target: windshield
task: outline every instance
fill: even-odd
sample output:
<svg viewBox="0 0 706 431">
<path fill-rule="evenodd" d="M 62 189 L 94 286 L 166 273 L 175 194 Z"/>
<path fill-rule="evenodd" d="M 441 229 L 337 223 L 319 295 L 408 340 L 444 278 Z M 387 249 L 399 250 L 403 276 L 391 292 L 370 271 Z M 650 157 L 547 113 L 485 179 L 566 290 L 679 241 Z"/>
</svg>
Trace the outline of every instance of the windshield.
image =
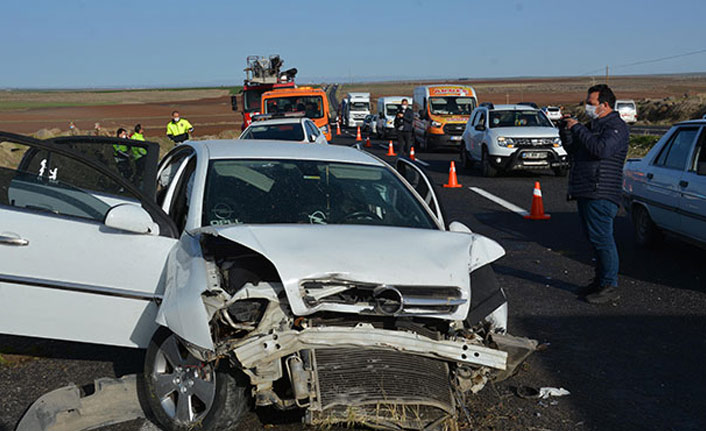
<svg viewBox="0 0 706 431">
<path fill-rule="evenodd" d="M 301 124 L 297 123 L 292 123 L 290 124 L 253 125 L 251 125 L 240 137 L 240 139 L 280 140 L 299 141 L 304 141 L 304 133 Z"/>
<path fill-rule="evenodd" d="M 633 110 L 635 109 L 635 105 L 632 103 L 618 103 L 616 109 L 619 110 L 627 110 L 625 109 Z"/>
<path fill-rule="evenodd" d="M 365 102 L 352 102 L 350 110 L 353 111 L 365 111 L 369 110 L 369 103 Z"/>
<path fill-rule="evenodd" d="M 251 112 L 260 111 L 261 107 L 261 96 L 264 92 L 264 90 L 251 89 L 253 90 L 248 90 L 243 93 L 243 103 L 245 112 Z"/>
<path fill-rule="evenodd" d="M 444 97 L 431 97 L 429 100 L 431 114 L 438 115 L 470 115 L 471 111 L 475 108 L 475 99 L 471 97 L 451 96 L 446 96 Z"/>
<path fill-rule="evenodd" d="M 389 116 L 394 116 L 401 108 L 401 104 L 387 104 L 386 106 L 385 104 L 386 115 Z"/>
<path fill-rule="evenodd" d="M 291 96 L 289 97 L 270 98 L 266 99 L 266 106 L 265 113 L 304 112 L 306 117 L 311 118 L 323 118 L 323 101 L 321 96 Z"/>
<path fill-rule="evenodd" d="M 490 128 L 511 127 L 553 127 L 552 123 L 538 110 L 499 110 L 499 111 L 490 111 Z"/>
<path fill-rule="evenodd" d="M 437 228 L 430 215 L 397 176 L 384 167 L 308 160 L 215 160 L 210 162 L 203 205 L 203 225 L 264 224 L 356 224 L 394 226 L 433 229 Z"/>
</svg>

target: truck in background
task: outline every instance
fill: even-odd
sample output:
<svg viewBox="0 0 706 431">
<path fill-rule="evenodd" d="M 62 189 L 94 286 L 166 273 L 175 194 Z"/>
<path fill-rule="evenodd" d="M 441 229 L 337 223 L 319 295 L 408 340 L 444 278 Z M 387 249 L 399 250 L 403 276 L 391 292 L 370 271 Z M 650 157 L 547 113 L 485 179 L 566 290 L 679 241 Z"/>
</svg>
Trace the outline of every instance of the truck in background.
<svg viewBox="0 0 706 431">
<path fill-rule="evenodd" d="M 462 135 L 471 113 L 477 105 L 477 98 L 475 90 L 471 86 L 439 84 L 435 85 L 418 86 L 414 90 L 412 109 L 414 113 L 413 135 L 419 151 L 428 151 L 441 147 L 452 147 L 459 148 L 462 142 Z"/>
<path fill-rule="evenodd" d="M 253 116 L 262 113 L 261 100 L 262 94 L 268 91 L 279 89 L 296 88 L 294 78 L 297 72 L 296 68 L 280 71 L 284 62 L 279 55 L 272 55 L 268 57 L 254 56 L 248 56 L 246 60 L 247 66 L 244 70 L 246 77 L 244 82 L 242 91 L 237 95 L 231 96 L 231 103 L 233 111 L 241 111 L 243 118 L 243 123 L 241 129 L 244 130 L 252 121 Z M 238 99 L 242 99 L 240 104 L 241 108 L 239 109 Z"/>
<path fill-rule="evenodd" d="M 343 127 L 353 127 L 362 126 L 366 115 L 370 115 L 370 93 L 360 92 L 349 92 L 341 102 L 340 115 Z"/>
<path fill-rule="evenodd" d="M 387 96 L 378 98 L 377 103 L 377 120 L 376 131 L 379 138 L 387 139 L 396 135 L 396 131 L 394 125 L 395 116 L 401 107 L 402 100 L 405 98 L 410 106 L 413 98 L 404 96 Z"/>
<path fill-rule="evenodd" d="M 619 114 L 622 120 L 629 124 L 633 124 L 637 122 L 637 108 L 634 100 L 616 100 L 614 108 Z"/>
<path fill-rule="evenodd" d="M 272 114 L 302 113 L 313 121 L 320 130 L 326 137 L 327 141 L 331 141 L 332 137 L 331 130 L 329 124 L 329 107 L 328 98 L 326 94 L 322 89 L 310 87 L 296 87 L 298 88 L 279 89 L 263 93 L 261 99 L 261 105 L 264 114 Z"/>
</svg>

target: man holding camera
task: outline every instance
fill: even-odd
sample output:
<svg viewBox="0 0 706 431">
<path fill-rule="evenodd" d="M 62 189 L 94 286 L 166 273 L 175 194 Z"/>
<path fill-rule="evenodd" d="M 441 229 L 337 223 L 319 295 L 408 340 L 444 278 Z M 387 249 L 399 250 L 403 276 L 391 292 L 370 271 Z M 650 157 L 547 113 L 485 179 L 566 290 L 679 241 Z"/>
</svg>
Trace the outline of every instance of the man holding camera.
<svg viewBox="0 0 706 431">
<path fill-rule="evenodd" d="M 565 149 L 571 156 L 572 162 L 569 180 L 568 199 L 577 201 L 578 212 L 584 234 L 591 244 L 596 258 L 595 277 L 592 283 L 580 292 L 587 302 L 597 304 L 614 301 L 619 298 L 618 283 L 619 257 L 613 233 L 614 219 L 619 209 L 622 193 L 623 165 L 627 154 L 629 141 L 629 129 L 618 113 L 613 110 L 616 98 L 611 89 L 607 85 L 601 84 L 589 88 L 586 103 L 586 114 L 592 121 L 586 126 L 579 123 L 575 118 L 564 117 L 560 125 L 560 136 Z"/>
<path fill-rule="evenodd" d="M 412 128 L 414 117 L 413 111 L 409 108 L 407 99 L 402 99 L 401 103 L 401 107 L 396 114 L 394 122 L 394 126 L 396 130 L 398 138 L 398 152 L 402 155 L 407 155 L 410 149 L 412 137 Z"/>
</svg>

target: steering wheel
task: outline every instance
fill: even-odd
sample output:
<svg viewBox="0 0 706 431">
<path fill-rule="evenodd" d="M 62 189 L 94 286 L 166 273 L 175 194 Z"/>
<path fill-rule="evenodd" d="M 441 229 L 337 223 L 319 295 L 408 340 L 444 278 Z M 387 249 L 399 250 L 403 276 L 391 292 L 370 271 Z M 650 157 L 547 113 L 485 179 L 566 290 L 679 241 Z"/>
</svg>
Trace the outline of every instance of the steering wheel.
<svg viewBox="0 0 706 431">
<path fill-rule="evenodd" d="M 357 220 L 369 220 L 373 221 L 382 222 L 383 220 L 379 215 L 370 211 L 366 210 L 359 210 L 348 214 L 342 217 L 342 221 Z"/>
</svg>

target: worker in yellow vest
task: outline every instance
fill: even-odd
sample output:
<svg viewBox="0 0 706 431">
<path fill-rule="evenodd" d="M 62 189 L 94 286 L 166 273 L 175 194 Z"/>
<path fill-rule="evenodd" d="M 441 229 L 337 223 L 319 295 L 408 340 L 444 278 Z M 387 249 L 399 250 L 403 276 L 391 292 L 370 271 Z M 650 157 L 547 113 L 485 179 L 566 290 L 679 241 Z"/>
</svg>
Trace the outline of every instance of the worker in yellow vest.
<svg viewBox="0 0 706 431">
<path fill-rule="evenodd" d="M 127 132 L 125 128 L 119 128 L 116 132 L 116 137 L 125 142 L 113 144 L 113 152 L 114 160 L 120 173 L 127 179 L 131 179 L 133 174 L 132 167 L 130 161 L 130 149 Z"/>
<path fill-rule="evenodd" d="M 176 143 L 180 143 L 185 141 L 189 139 L 189 133 L 193 133 L 193 127 L 188 120 L 181 118 L 178 111 L 172 111 L 172 119 L 167 125 L 167 135 L 172 141 Z"/>
<path fill-rule="evenodd" d="M 130 140 L 145 141 L 143 128 L 142 128 L 141 124 L 137 124 L 134 129 L 134 133 L 130 136 Z M 137 160 L 143 156 L 147 154 L 146 148 L 134 145 L 132 147 L 132 151 L 134 159 Z"/>
</svg>

